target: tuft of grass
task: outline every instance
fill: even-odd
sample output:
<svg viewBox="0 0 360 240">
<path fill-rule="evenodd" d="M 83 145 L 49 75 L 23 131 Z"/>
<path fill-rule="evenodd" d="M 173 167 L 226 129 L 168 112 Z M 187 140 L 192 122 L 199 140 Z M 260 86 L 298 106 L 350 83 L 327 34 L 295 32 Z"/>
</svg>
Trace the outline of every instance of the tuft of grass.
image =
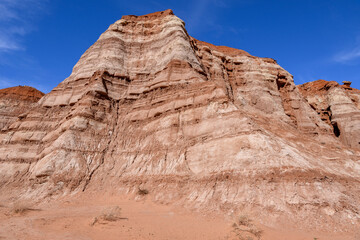
<svg viewBox="0 0 360 240">
<path fill-rule="evenodd" d="M 147 189 L 143 189 L 139 187 L 138 190 L 138 192 L 137 193 L 142 196 L 144 196 L 150 193 L 149 192 Z"/>
</svg>

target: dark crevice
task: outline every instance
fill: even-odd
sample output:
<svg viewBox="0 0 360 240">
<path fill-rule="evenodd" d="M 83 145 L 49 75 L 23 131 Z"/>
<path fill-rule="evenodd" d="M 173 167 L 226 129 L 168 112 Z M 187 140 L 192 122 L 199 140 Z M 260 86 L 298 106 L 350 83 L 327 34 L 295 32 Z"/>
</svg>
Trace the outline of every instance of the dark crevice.
<svg viewBox="0 0 360 240">
<path fill-rule="evenodd" d="M 338 137 L 340 136 L 340 130 L 338 126 L 337 122 L 333 122 L 331 123 L 333 127 L 333 131 L 335 136 Z"/>
<path fill-rule="evenodd" d="M 318 110 L 311 104 L 309 104 L 312 109 L 316 111 Z M 318 114 L 320 114 L 319 112 Z"/>
<path fill-rule="evenodd" d="M 286 79 L 285 79 L 280 76 L 278 76 L 277 80 L 276 78 L 276 82 L 278 89 L 279 90 L 280 90 L 285 87 L 286 83 Z"/>
</svg>

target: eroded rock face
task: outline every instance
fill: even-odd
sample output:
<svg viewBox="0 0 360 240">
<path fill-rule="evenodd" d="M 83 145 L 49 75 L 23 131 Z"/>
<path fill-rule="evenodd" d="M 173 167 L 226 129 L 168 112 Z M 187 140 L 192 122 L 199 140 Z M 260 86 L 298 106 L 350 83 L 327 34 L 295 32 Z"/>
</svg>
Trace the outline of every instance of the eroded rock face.
<svg viewBox="0 0 360 240">
<path fill-rule="evenodd" d="M 42 196 L 69 191 L 137 191 L 139 185 L 149 190 L 154 200 L 165 202 L 179 202 L 190 207 L 228 212 L 250 212 L 256 215 L 260 221 L 283 218 L 292 220 L 307 219 L 306 223 L 313 224 L 309 219 L 330 218 L 336 224 L 359 223 L 360 193 L 357 186 L 360 178 L 359 151 L 349 148 L 338 148 L 339 141 L 333 134 L 333 129 L 307 102 L 293 82 L 293 77 L 272 59 L 254 57 L 244 51 L 210 44 L 196 40 L 187 34 L 183 21 L 169 10 L 143 16 L 126 16 L 110 26 L 97 42 L 86 51 L 75 66 L 71 75 L 39 101 L 39 105 L 0 134 L 0 172 L 3 189 L 9 186 L 16 186 L 20 179 L 32 186 L 32 190 L 26 192 L 27 196 Z"/>
<path fill-rule="evenodd" d="M 349 86 L 345 85 L 341 85 L 332 81 L 319 80 L 308 83 L 298 86 L 300 90 L 308 102 L 318 113 L 321 117 L 333 130 L 334 135 L 340 139 L 342 143 L 353 148 L 360 149 L 360 91 Z"/>
<path fill-rule="evenodd" d="M 25 117 L 26 112 L 28 112 L 31 108 L 35 106 L 36 102 L 45 94 L 34 88 L 26 86 L 19 86 L 17 87 L 13 87 L 0 90 L 0 129 L 7 128 L 11 123 L 15 122 L 20 114 L 20 118 Z"/>
</svg>

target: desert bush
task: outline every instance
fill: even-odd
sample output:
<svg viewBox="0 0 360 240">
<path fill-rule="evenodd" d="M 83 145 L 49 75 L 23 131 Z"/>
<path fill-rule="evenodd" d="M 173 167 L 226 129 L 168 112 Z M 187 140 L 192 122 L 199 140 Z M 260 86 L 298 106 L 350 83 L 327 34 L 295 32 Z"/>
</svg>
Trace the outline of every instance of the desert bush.
<svg viewBox="0 0 360 240">
<path fill-rule="evenodd" d="M 150 192 L 146 189 L 138 188 L 138 192 L 137 193 L 142 196 L 146 195 Z"/>
<path fill-rule="evenodd" d="M 20 202 L 15 202 L 12 207 L 11 210 L 14 213 L 20 214 L 32 210 L 32 207 L 31 209 L 30 204 L 25 202 L 19 201 Z"/>
<path fill-rule="evenodd" d="M 253 226 L 253 227 L 250 228 L 249 232 L 259 239 L 261 238 L 263 231 L 264 230 L 261 230 Z"/>
<path fill-rule="evenodd" d="M 116 221 L 120 219 L 122 219 L 121 216 L 121 209 L 119 206 L 115 206 L 103 210 L 101 214 L 98 216 L 94 218 L 90 225 L 92 226 L 98 223 L 106 224 L 106 222 L 111 222 Z"/>
<path fill-rule="evenodd" d="M 115 206 L 104 210 L 101 216 L 101 220 L 102 219 L 106 221 L 116 221 L 120 219 L 121 213 L 121 208 L 119 206 Z"/>
<path fill-rule="evenodd" d="M 249 217 L 245 215 L 242 215 L 238 217 L 237 224 L 240 226 L 250 226 L 252 221 Z"/>
<path fill-rule="evenodd" d="M 233 226 L 235 234 L 239 237 L 240 240 L 252 240 L 253 238 L 252 236 L 256 237 L 257 239 L 261 239 L 261 238 L 263 231 L 259 229 L 253 224 L 251 219 L 245 215 L 242 215 L 238 217 L 238 219 L 233 223 L 232 227 Z"/>
</svg>

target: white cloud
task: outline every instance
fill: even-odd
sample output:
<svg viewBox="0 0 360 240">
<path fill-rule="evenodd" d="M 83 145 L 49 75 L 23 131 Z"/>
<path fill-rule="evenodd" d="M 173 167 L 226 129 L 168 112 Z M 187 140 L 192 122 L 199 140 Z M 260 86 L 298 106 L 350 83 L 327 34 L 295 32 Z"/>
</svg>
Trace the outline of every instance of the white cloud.
<svg viewBox="0 0 360 240">
<path fill-rule="evenodd" d="M 358 45 L 351 49 L 352 50 L 344 51 L 340 52 L 334 56 L 334 61 L 342 63 L 349 63 L 358 59 L 359 57 L 360 59 L 360 44 L 358 44 Z"/>
<path fill-rule="evenodd" d="M 24 36 L 34 30 L 35 27 L 32 23 L 44 9 L 45 0 L 0 0 L 0 52 L 8 52 L 8 51 L 24 49 L 22 44 Z"/>
<path fill-rule="evenodd" d="M 19 47 L 16 43 L 11 41 L 12 40 L 7 39 L 6 36 L 0 36 L 0 51 L 4 51 L 15 50 L 19 49 Z"/>
</svg>

